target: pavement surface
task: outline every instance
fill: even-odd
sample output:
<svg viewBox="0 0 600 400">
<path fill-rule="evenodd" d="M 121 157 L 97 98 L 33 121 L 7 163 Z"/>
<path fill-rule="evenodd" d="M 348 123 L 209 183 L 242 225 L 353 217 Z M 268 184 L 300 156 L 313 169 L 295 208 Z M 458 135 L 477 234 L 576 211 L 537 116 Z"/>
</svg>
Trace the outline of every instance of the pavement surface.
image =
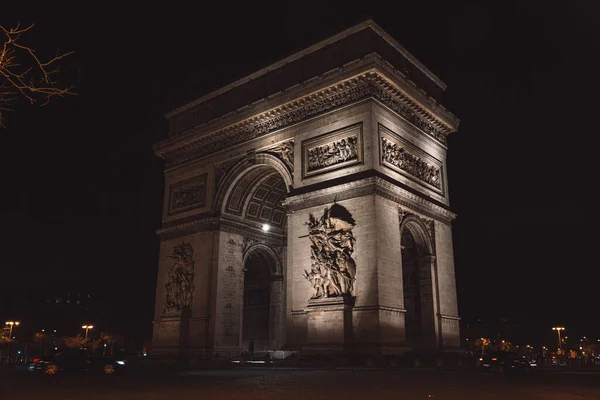
<svg viewBox="0 0 600 400">
<path fill-rule="evenodd" d="M 462 370 L 392 369 L 303 369 L 264 367 L 260 368 L 238 368 L 233 369 L 169 371 L 128 371 L 119 376 L 106 376 L 83 372 L 49 376 L 17 368 L 0 370 L 0 400 L 11 399 L 69 400 L 74 399 L 97 400 L 120 400 L 147 399 L 151 400 L 224 399 L 308 399 L 312 400 L 331 399 L 357 400 L 392 399 L 489 399 L 576 400 L 600 399 L 600 371 L 552 370 L 539 370 L 524 374 L 504 374 Z"/>
</svg>

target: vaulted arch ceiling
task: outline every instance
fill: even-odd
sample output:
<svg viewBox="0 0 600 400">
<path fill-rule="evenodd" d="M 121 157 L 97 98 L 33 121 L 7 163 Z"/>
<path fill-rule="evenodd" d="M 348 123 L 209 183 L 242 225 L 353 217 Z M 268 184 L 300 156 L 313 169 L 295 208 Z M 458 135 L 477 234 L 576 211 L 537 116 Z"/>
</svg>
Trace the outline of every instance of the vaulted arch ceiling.
<svg viewBox="0 0 600 400">
<path fill-rule="evenodd" d="M 286 186 L 284 181 L 278 172 L 267 166 L 260 166 L 250 170 L 240 179 L 236 183 L 226 203 L 225 212 L 234 215 L 263 224 L 269 224 L 276 228 L 284 229 L 286 222 L 286 211 L 281 205 L 286 195 Z"/>
</svg>

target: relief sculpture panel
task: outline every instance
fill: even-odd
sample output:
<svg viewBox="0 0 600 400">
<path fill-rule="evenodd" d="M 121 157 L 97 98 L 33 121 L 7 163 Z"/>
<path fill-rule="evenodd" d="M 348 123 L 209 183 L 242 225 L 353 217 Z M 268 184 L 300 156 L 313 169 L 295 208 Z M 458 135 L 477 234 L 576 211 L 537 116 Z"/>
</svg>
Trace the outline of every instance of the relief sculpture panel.
<svg viewBox="0 0 600 400">
<path fill-rule="evenodd" d="M 381 125 L 379 126 L 381 165 L 391 169 L 420 183 L 429 188 L 443 194 L 443 182 L 442 163 Z"/>
<path fill-rule="evenodd" d="M 264 152 L 269 153 L 274 155 L 282 161 L 283 161 L 289 171 L 293 173 L 294 165 L 294 140 L 289 140 L 278 145 L 274 147 L 268 149 Z"/>
<path fill-rule="evenodd" d="M 204 206 L 206 202 L 206 188 L 207 174 L 205 173 L 196 177 L 176 183 L 170 186 L 169 203 L 169 215 L 187 211 Z"/>
<path fill-rule="evenodd" d="M 338 169 L 361 163 L 363 158 L 362 151 L 362 122 L 318 137 L 307 140 L 302 143 L 302 162 L 303 166 L 302 177 L 309 177 L 313 175 Z"/>
<path fill-rule="evenodd" d="M 186 310 L 191 310 L 195 286 L 194 283 L 194 250 L 190 243 L 183 243 L 173 248 L 173 254 L 168 257 L 174 260 L 168 272 L 167 282 L 165 286 L 166 291 L 165 298 L 165 307 L 164 314 L 177 313 Z"/>
<path fill-rule="evenodd" d="M 303 276 L 312 284 L 314 292 L 311 299 L 345 296 L 352 296 L 356 272 L 356 263 L 352 257 L 355 241 L 352 231 L 355 225 L 355 221 L 349 211 L 335 202 L 331 207 L 325 209 L 323 215 L 319 218 L 309 215 L 308 230 L 311 243 L 311 271 L 304 271 Z"/>
</svg>

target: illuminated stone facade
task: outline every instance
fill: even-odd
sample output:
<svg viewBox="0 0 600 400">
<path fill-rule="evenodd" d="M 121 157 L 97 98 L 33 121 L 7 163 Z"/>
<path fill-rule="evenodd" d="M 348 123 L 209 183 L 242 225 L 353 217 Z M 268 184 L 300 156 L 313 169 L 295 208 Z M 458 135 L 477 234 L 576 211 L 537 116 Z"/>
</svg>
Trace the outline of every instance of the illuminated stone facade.
<svg viewBox="0 0 600 400">
<path fill-rule="evenodd" d="M 408 350 L 456 350 L 460 344 L 451 227 L 455 215 L 449 209 L 446 169 L 447 135 L 457 130 L 458 119 L 439 103 L 445 85 L 373 22 L 369 20 L 168 114 L 169 136 L 154 147 L 157 155 L 165 160 L 165 192 L 155 312 L 153 346 L 154 353 L 258 352 L 288 348 L 308 352 L 339 352 L 371 354 L 401 353 Z"/>
</svg>

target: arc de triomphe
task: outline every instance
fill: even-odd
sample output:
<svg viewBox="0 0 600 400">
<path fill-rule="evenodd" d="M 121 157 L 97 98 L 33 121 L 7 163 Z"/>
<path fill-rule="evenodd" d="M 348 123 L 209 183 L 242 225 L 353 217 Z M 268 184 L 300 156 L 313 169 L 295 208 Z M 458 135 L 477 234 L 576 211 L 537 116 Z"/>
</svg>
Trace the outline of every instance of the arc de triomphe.
<svg viewBox="0 0 600 400">
<path fill-rule="evenodd" d="M 372 21 L 366 21 L 221 89 L 168 113 L 169 136 L 154 147 L 157 155 L 165 160 L 165 191 L 162 227 L 157 231 L 161 239 L 153 339 L 154 354 L 212 351 L 255 351 L 287 348 L 310 352 L 344 352 L 370 354 L 402 353 L 407 350 L 457 350 L 460 344 L 451 225 L 455 215 L 450 211 L 446 167 L 447 135 L 457 130 L 459 120 L 439 103 L 446 85 Z"/>
</svg>

